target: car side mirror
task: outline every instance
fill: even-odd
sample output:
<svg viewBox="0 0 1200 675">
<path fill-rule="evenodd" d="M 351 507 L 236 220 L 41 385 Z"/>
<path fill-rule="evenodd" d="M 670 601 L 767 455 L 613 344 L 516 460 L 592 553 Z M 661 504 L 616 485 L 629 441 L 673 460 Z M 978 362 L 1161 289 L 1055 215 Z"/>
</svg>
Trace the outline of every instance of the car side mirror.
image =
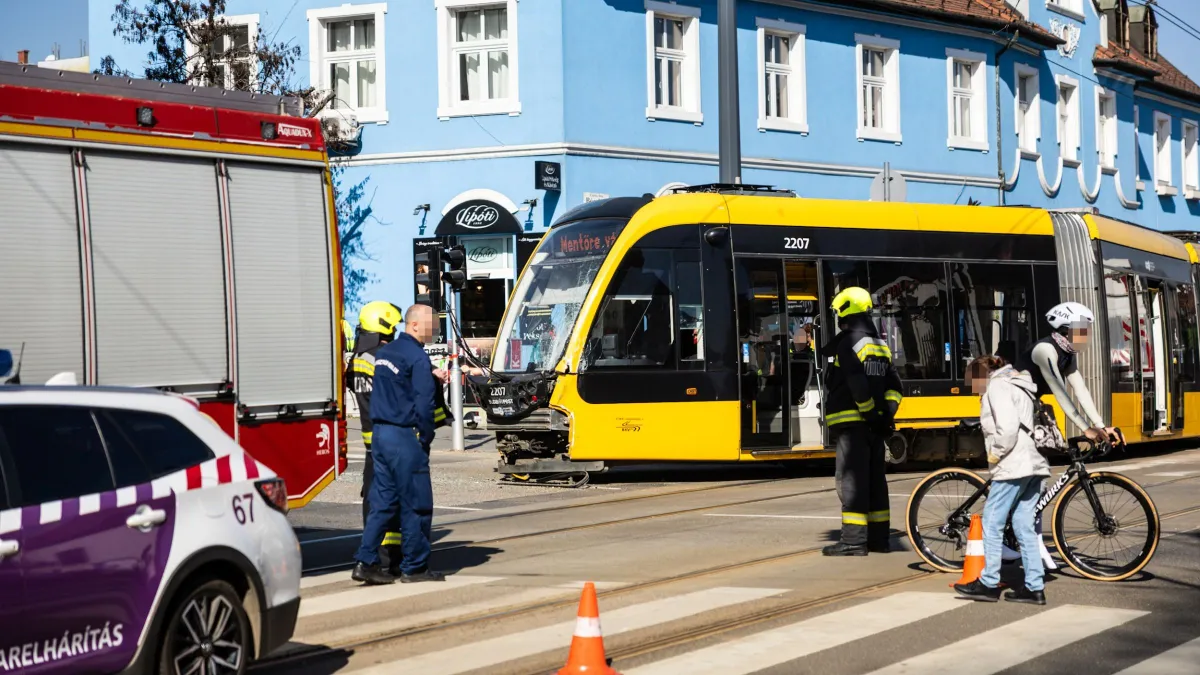
<svg viewBox="0 0 1200 675">
<path fill-rule="evenodd" d="M 0 349 L 0 379 L 7 378 L 13 369 L 14 361 L 12 352 L 10 350 Z"/>
</svg>

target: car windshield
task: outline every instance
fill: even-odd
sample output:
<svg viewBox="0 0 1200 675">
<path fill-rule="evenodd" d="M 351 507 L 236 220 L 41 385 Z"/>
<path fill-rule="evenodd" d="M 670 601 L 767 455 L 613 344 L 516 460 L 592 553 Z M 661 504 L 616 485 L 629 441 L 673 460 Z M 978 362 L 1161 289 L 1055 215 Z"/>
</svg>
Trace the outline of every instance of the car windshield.
<svg viewBox="0 0 1200 675">
<path fill-rule="evenodd" d="M 625 223 L 626 219 L 591 219 L 556 227 L 545 236 L 518 282 L 498 337 L 491 367 L 499 372 L 534 372 L 552 369 L 561 357 L 585 297 L 600 267 Z"/>
</svg>

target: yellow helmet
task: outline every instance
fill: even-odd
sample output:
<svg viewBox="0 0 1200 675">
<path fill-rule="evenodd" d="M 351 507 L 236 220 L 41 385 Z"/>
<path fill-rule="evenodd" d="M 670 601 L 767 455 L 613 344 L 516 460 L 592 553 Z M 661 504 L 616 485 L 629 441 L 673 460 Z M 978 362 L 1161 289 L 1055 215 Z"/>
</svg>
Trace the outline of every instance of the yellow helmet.
<svg viewBox="0 0 1200 675">
<path fill-rule="evenodd" d="M 868 312 L 873 306 L 872 298 L 868 291 L 860 287 L 850 287 L 837 294 L 832 302 L 831 307 L 840 319 L 850 315 Z"/>
<path fill-rule="evenodd" d="M 365 305 L 359 313 L 359 325 L 364 331 L 378 333 L 391 336 L 402 322 L 402 311 L 394 305 L 385 301 L 374 301 Z"/>
</svg>

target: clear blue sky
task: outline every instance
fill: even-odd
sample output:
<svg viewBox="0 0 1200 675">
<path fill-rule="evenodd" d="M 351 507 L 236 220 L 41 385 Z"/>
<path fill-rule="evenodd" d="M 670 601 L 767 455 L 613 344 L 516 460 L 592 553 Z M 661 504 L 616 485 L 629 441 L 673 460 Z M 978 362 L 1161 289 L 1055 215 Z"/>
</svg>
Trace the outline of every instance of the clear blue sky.
<svg viewBox="0 0 1200 675">
<path fill-rule="evenodd" d="M 60 44 L 60 54 L 64 59 L 80 56 L 80 41 L 88 39 L 88 0 L 0 0 L 0 60 L 17 61 L 17 50 L 30 50 L 30 60 L 35 62 L 43 59 L 50 54 L 55 43 Z"/>
<path fill-rule="evenodd" d="M 32 60 L 40 60 L 50 53 L 54 43 L 61 45 L 61 55 L 66 58 L 79 56 L 80 41 L 88 38 L 88 0 L 0 0 L 0 60 L 15 61 L 17 49 L 30 49 Z M 1200 0 L 1158 0 L 1158 5 L 1163 11 L 1159 13 L 1160 33 L 1160 51 L 1194 80 L 1200 83 Z M 1195 30 L 1191 34 L 1174 22 L 1186 24 Z M 1143 0 L 1130 0 L 1131 5 Z M 96 17 L 105 22 L 106 17 Z"/>
</svg>

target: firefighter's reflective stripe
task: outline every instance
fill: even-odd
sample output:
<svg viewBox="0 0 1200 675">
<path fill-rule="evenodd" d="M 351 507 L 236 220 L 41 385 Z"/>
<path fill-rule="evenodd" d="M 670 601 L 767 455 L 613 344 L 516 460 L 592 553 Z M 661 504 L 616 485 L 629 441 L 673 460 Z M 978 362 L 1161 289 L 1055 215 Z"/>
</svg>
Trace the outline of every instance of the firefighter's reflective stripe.
<svg viewBox="0 0 1200 675">
<path fill-rule="evenodd" d="M 826 422 L 828 426 L 851 422 L 860 422 L 865 421 L 862 415 L 857 411 L 853 410 L 827 414 L 826 418 Z"/>
<path fill-rule="evenodd" d="M 341 322 L 345 345 L 345 350 L 353 352 L 354 347 L 354 330 L 350 323 L 343 319 Z"/>
<path fill-rule="evenodd" d="M 893 402 L 899 404 L 902 400 L 902 395 L 899 391 L 893 390 L 887 390 L 884 395 L 885 399 L 890 402 Z"/>
<path fill-rule="evenodd" d="M 868 337 L 864 337 L 854 345 L 853 350 L 860 361 L 864 361 L 870 357 L 877 357 L 884 358 L 891 362 L 892 357 L 890 349 L 884 341 L 876 338 Z"/>
<path fill-rule="evenodd" d="M 365 444 L 371 444 L 372 440 L 373 432 L 369 431 L 362 431 L 362 439 Z"/>
<path fill-rule="evenodd" d="M 890 521 L 890 510 L 883 510 L 879 511 L 872 511 L 867 514 L 867 521 L 871 523 L 888 522 Z"/>
<path fill-rule="evenodd" d="M 844 512 L 843 510 L 842 515 L 842 520 L 843 524 L 866 526 L 868 521 L 868 517 L 866 513 Z"/>
<path fill-rule="evenodd" d="M 434 415 L 434 420 L 435 424 L 439 424 L 445 421 L 447 417 L 447 414 L 445 408 L 438 406 L 440 407 L 435 408 Z"/>
<path fill-rule="evenodd" d="M 857 403 L 857 407 L 859 412 L 869 412 L 875 408 L 875 403 L 873 399 L 869 399 L 866 403 Z"/>
<path fill-rule="evenodd" d="M 352 359 L 352 371 L 363 374 L 369 377 L 373 377 L 375 372 L 375 366 L 373 356 L 369 354 L 362 354 Z"/>
<path fill-rule="evenodd" d="M 402 540 L 400 532 L 386 532 L 381 545 L 388 546 L 396 546 L 400 545 Z"/>
</svg>

